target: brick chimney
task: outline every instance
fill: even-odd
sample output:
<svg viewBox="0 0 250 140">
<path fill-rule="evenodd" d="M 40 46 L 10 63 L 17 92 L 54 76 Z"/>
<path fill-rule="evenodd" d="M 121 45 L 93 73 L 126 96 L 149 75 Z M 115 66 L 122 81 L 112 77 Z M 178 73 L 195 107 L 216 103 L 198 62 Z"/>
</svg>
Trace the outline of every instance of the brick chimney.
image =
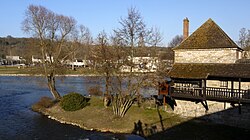
<svg viewBox="0 0 250 140">
<path fill-rule="evenodd" d="M 189 35 L 189 21 L 187 17 L 183 20 L 183 40 L 185 40 Z"/>
</svg>

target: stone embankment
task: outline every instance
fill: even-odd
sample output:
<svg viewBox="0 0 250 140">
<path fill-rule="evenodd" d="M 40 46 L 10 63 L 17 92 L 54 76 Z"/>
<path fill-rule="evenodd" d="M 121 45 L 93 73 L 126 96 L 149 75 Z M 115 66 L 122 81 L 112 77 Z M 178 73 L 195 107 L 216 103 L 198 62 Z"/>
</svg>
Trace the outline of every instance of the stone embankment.
<svg viewBox="0 0 250 140">
<path fill-rule="evenodd" d="M 226 103 L 213 101 L 207 101 L 208 109 L 207 111 L 204 106 L 200 103 L 191 102 L 191 101 L 176 100 L 176 102 L 177 106 L 175 106 L 174 111 L 170 110 L 167 111 L 178 114 L 184 117 L 189 117 L 202 119 L 213 122 L 218 124 L 222 124 L 242 128 L 250 129 L 250 105 L 246 104 L 241 104 L 240 108 L 238 104 L 237 104 L 233 107 L 230 103 Z"/>
</svg>

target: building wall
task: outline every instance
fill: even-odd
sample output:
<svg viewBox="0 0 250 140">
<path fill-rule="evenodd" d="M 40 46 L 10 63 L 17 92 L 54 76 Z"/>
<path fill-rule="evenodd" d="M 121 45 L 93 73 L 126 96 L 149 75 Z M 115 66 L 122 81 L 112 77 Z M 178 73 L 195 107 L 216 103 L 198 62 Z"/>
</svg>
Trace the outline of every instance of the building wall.
<svg viewBox="0 0 250 140">
<path fill-rule="evenodd" d="M 21 61 L 20 56 L 6 56 L 6 59 L 9 60 L 20 61 L 20 59 Z"/>
<path fill-rule="evenodd" d="M 167 110 L 167 112 L 172 112 L 178 114 L 183 117 L 198 118 L 207 120 L 216 123 L 245 128 L 249 129 L 250 127 L 250 120 L 249 122 L 250 116 L 250 105 L 242 105 L 241 108 L 241 114 L 239 114 L 239 110 L 238 106 L 234 107 L 231 106 L 230 103 L 217 102 L 213 101 L 207 101 L 208 106 L 209 110 L 207 112 L 201 103 L 197 103 L 188 101 L 179 100 L 175 100 L 177 105 L 173 111 L 169 106 Z"/>
<path fill-rule="evenodd" d="M 175 50 L 175 63 L 235 63 L 236 60 L 241 58 L 242 55 L 240 50 L 235 49 L 226 48 L 224 49 L 185 49 Z"/>
</svg>

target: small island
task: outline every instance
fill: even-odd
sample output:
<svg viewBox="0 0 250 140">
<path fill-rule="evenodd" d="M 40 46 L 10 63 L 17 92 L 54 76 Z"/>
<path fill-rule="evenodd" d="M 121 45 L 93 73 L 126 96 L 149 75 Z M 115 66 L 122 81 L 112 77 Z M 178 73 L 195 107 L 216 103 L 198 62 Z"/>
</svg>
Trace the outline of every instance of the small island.
<svg viewBox="0 0 250 140">
<path fill-rule="evenodd" d="M 172 127 L 181 123 L 188 120 L 188 118 L 181 118 L 180 116 L 170 113 L 168 113 L 162 109 L 157 109 L 155 105 L 149 101 L 145 102 L 138 107 L 138 105 L 134 104 L 125 116 L 122 118 L 115 116 L 112 111 L 112 107 L 104 107 L 102 97 L 91 97 L 89 101 L 89 105 L 88 105 L 82 109 L 75 111 L 66 111 L 62 109 L 59 102 L 54 104 L 53 105 L 53 101 L 48 98 L 44 97 L 37 103 L 32 107 L 34 111 L 40 112 L 44 115 L 48 116 L 48 118 L 53 119 L 62 123 L 64 123 L 78 126 L 81 128 L 88 130 L 94 130 L 104 132 L 122 133 L 126 133 L 130 134 L 134 131 L 140 131 L 138 130 L 134 130 L 136 124 L 140 121 L 141 123 L 141 127 L 144 132 L 147 128 L 149 133 L 156 133 L 168 128 Z M 144 134 L 144 136 L 148 136 L 153 134 Z M 52 104 L 52 106 L 49 105 Z"/>
</svg>

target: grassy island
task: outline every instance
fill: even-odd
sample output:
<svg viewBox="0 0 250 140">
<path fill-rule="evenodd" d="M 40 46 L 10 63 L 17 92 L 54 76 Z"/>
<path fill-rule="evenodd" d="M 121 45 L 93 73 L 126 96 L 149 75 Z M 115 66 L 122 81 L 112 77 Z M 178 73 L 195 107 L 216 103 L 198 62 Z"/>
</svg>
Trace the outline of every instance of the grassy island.
<svg viewBox="0 0 250 140">
<path fill-rule="evenodd" d="M 243 139 L 249 137 L 250 135 L 248 130 L 222 125 L 214 124 L 195 119 L 183 118 L 177 115 L 171 113 L 165 112 L 161 107 L 159 110 L 155 108 L 153 104 L 145 103 L 138 107 L 137 105 L 133 105 L 126 115 L 122 118 L 114 117 L 111 107 L 105 108 L 103 105 L 102 99 L 98 97 L 91 97 L 90 102 L 89 100 L 90 105 L 80 110 L 76 111 L 64 111 L 60 106 L 58 102 L 53 106 L 49 108 L 45 108 L 38 110 L 43 114 L 62 123 L 72 124 L 88 130 L 94 130 L 103 132 L 124 133 L 133 133 L 137 134 L 142 135 L 147 139 L 213 139 Z M 142 132 L 139 130 L 135 130 L 135 125 L 139 123 L 140 120 Z"/>
</svg>

